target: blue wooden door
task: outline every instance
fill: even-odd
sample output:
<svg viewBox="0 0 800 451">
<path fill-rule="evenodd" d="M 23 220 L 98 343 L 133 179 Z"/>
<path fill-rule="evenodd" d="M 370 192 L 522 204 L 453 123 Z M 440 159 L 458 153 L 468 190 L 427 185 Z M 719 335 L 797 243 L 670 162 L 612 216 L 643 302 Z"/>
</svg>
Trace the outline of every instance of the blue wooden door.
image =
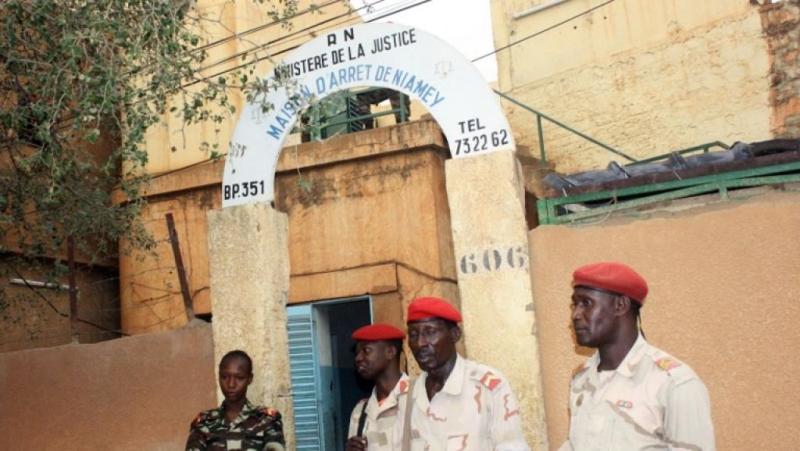
<svg viewBox="0 0 800 451">
<path fill-rule="evenodd" d="M 351 354 L 347 349 L 352 346 L 351 335 L 356 328 L 371 322 L 371 303 L 368 297 L 317 302 L 313 304 L 287 306 L 290 367 L 295 420 L 297 451 L 342 451 L 346 440 L 347 424 L 355 401 L 370 393 L 357 386 Z M 343 405 L 342 399 L 348 401 Z"/>
<path fill-rule="evenodd" d="M 318 392 L 319 378 L 319 373 L 317 361 L 313 318 L 311 305 L 302 305 L 287 307 L 288 319 L 287 325 L 289 341 L 292 392 L 295 418 L 296 451 L 324 451 L 321 439 Z"/>
<path fill-rule="evenodd" d="M 333 352 L 331 336 L 331 319 L 328 309 L 323 307 L 324 303 L 312 306 L 312 320 L 314 327 L 314 335 L 315 355 L 317 363 L 317 400 L 322 448 L 325 451 L 337 451 L 344 442 L 343 438 L 338 436 L 335 425 L 337 405 L 336 401 L 338 385 L 336 381 L 336 375 L 333 360 Z"/>
</svg>

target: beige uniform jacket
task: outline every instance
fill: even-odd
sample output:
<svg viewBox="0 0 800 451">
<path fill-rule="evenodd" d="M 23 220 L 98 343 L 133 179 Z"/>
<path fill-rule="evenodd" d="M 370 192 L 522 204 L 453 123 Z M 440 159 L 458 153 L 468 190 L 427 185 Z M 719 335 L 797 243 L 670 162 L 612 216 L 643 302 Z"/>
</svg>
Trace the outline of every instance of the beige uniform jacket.
<svg viewBox="0 0 800 451">
<path fill-rule="evenodd" d="M 598 372 L 599 356 L 596 352 L 578 371 L 572 381 L 570 393 L 570 409 L 571 419 L 569 439 L 561 449 L 580 451 L 607 450 L 672 450 L 715 451 L 715 441 L 708 394 L 705 386 L 691 368 L 664 352 L 648 344 L 641 335 L 616 370 Z"/>
<path fill-rule="evenodd" d="M 368 451 L 397 451 L 401 450 L 401 444 L 407 396 L 409 388 L 409 378 L 404 372 L 393 390 L 380 404 L 378 401 L 374 387 L 371 396 L 358 402 L 352 412 L 349 427 L 348 438 L 352 437 L 357 435 L 358 425 L 362 410 L 366 403 L 366 419 L 363 434 L 367 439 Z"/>
<path fill-rule="evenodd" d="M 411 451 L 530 451 L 522 432 L 518 402 L 507 380 L 495 369 L 464 358 L 459 355 L 453 369 L 441 391 L 435 394 L 432 400 L 428 400 L 425 384 L 427 374 L 423 372 L 411 389 Z"/>
</svg>

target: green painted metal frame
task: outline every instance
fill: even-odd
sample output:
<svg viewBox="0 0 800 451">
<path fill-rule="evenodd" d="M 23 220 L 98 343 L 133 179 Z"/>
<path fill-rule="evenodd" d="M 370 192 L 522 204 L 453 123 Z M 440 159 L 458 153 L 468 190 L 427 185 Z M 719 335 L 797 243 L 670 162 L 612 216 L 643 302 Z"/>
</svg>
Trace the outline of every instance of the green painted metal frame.
<svg viewBox="0 0 800 451">
<path fill-rule="evenodd" d="M 722 199 L 727 199 L 727 189 L 732 188 L 739 188 L 796 182 L 800 182 L 800 161 L 789 163 L 697 177 L 688 179 L 663 182 L 599 192 L 595 192 L 557 198 L 538 200 L 537 205 L 540 224 L 561 224 L 577 222 L 623 210 L 636 208 L 659 202 L 694 196 L 711 192 L 718 191 Z M 609 205 L 567 214 L 558 215 L 558 207 L 565 205 L 604 200 L 610 201 Z M 632 198 L 627 200 L 619 200 L 628 197 Z"/>
<path fill-rule="evenodd" d="M 709 152 L 711 148 L 718 147 L 726 150 L 731 147 L 720 141 L 715 141 L 706 143 L 640 160 L 633 157 L 622 151 L 602 142 L 563 123 L 499 91 L 493 91 L 499 96 L 535 115 L 536 121 L 540 158 L 543 163 L 547 161 L 544 136 L 543 121 L 547 121 L 608 151 L 629 161 L 628 165 L 635 165 L 653 162 L 665 159 L 674 154 L 685 154 L 702 150 L 705 153 Z"/>
<path fill-rule="evenodd" d="M 335 127 L 333 126 L 347 124 L 358 121 L 380 117 L 388 115 L 392 115 L 399 112 L 401 122 L 405 122 L 408 113 L 402 104 L 400 108 L 387 110 L 375 113 L 350 117 L 347 118 L 349 119 L 332 122 L 324 122 L 321 128 Z"/>
<path fill-rule="evenodd" d="M 668 158 L 670 155 L 675 154 L 683 155 L 689 153 L 702 150 L 704 153 L 708 153 L 711 148 L 718 147 L 724 150 L 730 149 L 730 146 L 720 141 L 711 142 L 691 147 L 648 158 L 636 161 L 637 162 L 630 163 L 630 166 L 653 162 Z"/>
<path fill-rule="evenodd" d="M 614 154 L 622 157 L 631 162 L 638 161 L 624 152 L 615 148 L 577 130 L 539 111 L 534 109 L 499 91 L 493 91 L 499 96 L 528 111 L 536 115 L 538 136 L 540 152 L 540 158 L 543 163 L 547 161 L 544 142 L 543 119 L 586 140 Z"/>
<path fill-rule="evenodd" d="M 356 116 L 348 116 L 347 119 L 329 122 L 323 121 L 320 125 L 320 135 L 323 129 L 324 130 L 340 125 L 350 124 L 351 123 L 368 119 L 372 119 L 397 113 L 399 113 L 399 118 L 401 123 L 407 121 L 410 112 L 406 105 L 405 98 L 409 96 L 399 92 L 398 93 L 401 97 L 401 102 L 399 108 L 395 108 L 379 112 Z M 378 90 L 382 88 L 372 88 L 356 92 L 359 94 Z M 320 139 L 319 137 L 315 137 L 316 141 Z"/>
</svg>

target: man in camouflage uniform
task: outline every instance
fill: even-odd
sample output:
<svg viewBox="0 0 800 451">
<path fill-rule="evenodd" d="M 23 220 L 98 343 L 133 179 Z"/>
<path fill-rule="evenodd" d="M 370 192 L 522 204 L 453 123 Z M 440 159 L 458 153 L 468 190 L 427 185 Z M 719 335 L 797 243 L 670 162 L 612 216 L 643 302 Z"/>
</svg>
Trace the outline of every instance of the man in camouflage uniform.
<svg viewBox="0 0 800 451">
<path fill-rule="evenodd" d="M 186 451 L 222 450 L 259 451 L 283 451 L 285 443 L 283 436 L 281 414 L 275 409 L 252 405 L 246 398 L 247 388 L 252 381 L 252 363 L 250 357 L 242 351 L 232 351 L 225 355 L 219 365 L 219 383 L 225 399 L 220 407 L 200 413 L 191 424 L 190 433 L 186 445 Z"/>
</svg>

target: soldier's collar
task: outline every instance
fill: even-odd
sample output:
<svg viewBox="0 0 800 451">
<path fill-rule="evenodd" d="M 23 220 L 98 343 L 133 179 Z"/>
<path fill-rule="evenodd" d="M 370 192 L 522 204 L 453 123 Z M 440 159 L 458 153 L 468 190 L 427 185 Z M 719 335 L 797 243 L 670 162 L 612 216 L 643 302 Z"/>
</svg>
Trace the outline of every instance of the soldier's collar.
<svg viewBox="0 0 800 451">
<path fill-rule="evenodd" d="M 245 417 L 249 415 L 252 411 L 257 410 L 255 406 L 250 403 L 249 399 L 246 398 L 244 404 L 240 413 L 239 414 L 238 418 Z M 221 417 L 225 417 L 225 402 L 224 400 L 217 409 Z"/>
<path fill-rule="evenodd" d="M 250 402 L 248 398 L 245 398 L 245 402 L 243 406 L 242 411 L 248 410 L 252 410 L 255 406 Z M 224 410 L 226 400 L 223 400 L 220 405 L 219 408 Z"/>
<path fill-rule="evenodd" d="M 629 378 L 633 376 L 634 370 L 645 354 L 647 344 L 640 332 L 635 342 L 619 366 L 617 367 L 616 372 L 624 376 Z"/>
<path fill-rule="evenodd" d="M 465 367 L 464 360 L 457 352 L 456 357 L 456 362 L 442 389 L 443 392 L 453 395 L 460 395 L 464 381 L 466 368 Z"/>
</svg>

